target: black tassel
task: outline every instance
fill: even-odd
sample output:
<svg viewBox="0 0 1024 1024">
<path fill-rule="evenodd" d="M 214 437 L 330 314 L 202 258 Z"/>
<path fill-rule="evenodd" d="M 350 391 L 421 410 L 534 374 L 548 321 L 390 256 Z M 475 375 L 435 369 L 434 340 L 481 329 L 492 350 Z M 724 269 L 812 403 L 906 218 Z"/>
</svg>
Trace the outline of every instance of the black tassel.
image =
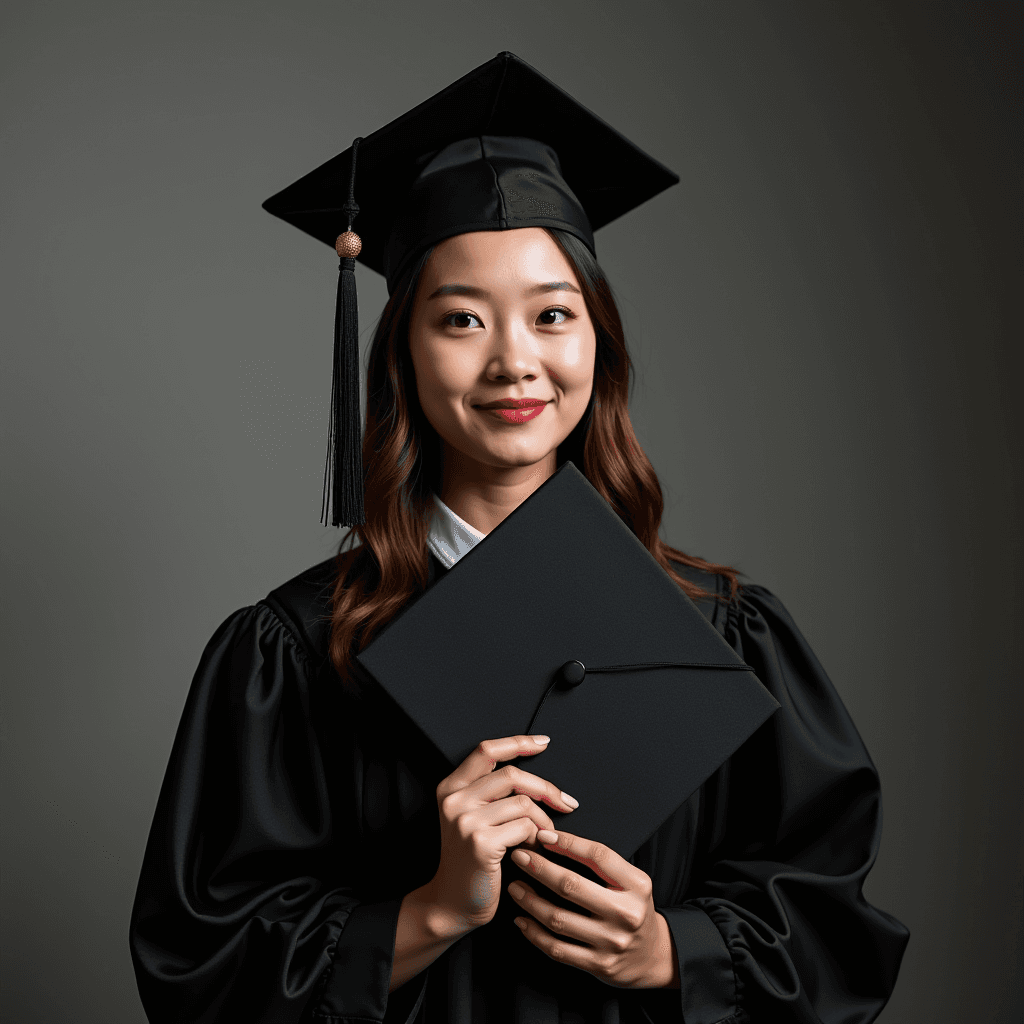
<svg viewBox="0 0 1024 1024">
<path fill-rule="evenodd" d="M 352 229 L 352 222 L 360 210 L 354 199 L 355 160 L 360 138 L 353 142 L 349 197 L 343 208 L 348 215 L 349 227 L 337 240 L 336 246 L 340 259 L 335 324 L 330 422 L 321 517 L 321 522 L 339 526 L 363 525 L 365 521 L 359 381 L 358 318 L 355 273 L 355 257 L 361 249 L 361 242 Z"/>
<path fill-rule="evenodd" d="M 365 523 L 360 410 L 357 296 L 355 278 L 355 258 L 341 257 L 335 323 L 330 427 L 321 521 L 325 522 L 329 507 L 331 524 L 335 526 L 350 526 Z"/>
</svg>

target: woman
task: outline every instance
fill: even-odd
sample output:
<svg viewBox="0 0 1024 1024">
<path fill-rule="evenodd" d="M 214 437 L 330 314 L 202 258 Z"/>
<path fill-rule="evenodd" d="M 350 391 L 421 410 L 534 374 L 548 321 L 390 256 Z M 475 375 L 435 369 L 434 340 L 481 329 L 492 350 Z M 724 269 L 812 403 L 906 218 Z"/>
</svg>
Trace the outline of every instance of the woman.
<svg viewBox="0 0 1024 1024">
<path fill-rule="evenodd" d="M 152 1021 L 617 1021 L 871 1021 L 890 995 L 908 935 L 900 923 L 865 903 L 860 889 L 880 841 L 878 777 L 839 698 L 781 604 L 762 587 L 739 585 L 734 571 L 673 550 L 658 538 L 663 501 L 655 473 L 636 442 L 627 414 L 629 360 L 612 294 L 593 256 L 592 225 L 603 216 L 579 169 L 570 185 L 538 115 L 533 139 L 502 129 L 506 92 L 537 111 L 537 74 L 505 53 L 440 95 L 463 111 L 482 93 L 483 121 L 426 150 L 382 239 L 368 217 L 368 247 L 387 273 L 390 295 L 370 351 L 365 439 L 365 522 L 356 514 L 351 547 L 227 619 L 209 643 L 193 683 L 160 796 L 132 918 L 131 945 L 142 999 Z M 556 830 L 546 808 L 569 813 L 575 801 L 551 780 L 501 763 L 545 749 L 546 736 L 487 737 L 455 770 L 373 687 L 355 682 L 353 656 L 533 492 L 570 458 L 780 702 L 780 709 L 627 860 L 583 836 Z M 550 856 L 554 851 L 594 868 L 602 886 Z M 507 884 L 507 852 L 529 882 Z M 336 370 L 335 413 L 345 398 L 341 365 Z M 555 906 L 555 892 L 580 907 L 578 913 Z M 293 209 L 294 224 L 326 203 Z M 408 114 L 396 130 L 414 136 Z M 352 150 L 344 163 L 358 182 Z M 346 444 L 336 415 L 334 441 Z"/>
</svg>

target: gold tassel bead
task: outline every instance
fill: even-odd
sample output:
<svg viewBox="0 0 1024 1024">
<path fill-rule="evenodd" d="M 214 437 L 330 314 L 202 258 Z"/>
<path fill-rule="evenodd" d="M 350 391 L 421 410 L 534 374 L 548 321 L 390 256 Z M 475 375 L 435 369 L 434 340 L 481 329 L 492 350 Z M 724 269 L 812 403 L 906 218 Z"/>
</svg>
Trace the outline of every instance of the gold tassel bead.
<svg viewBox="0 0 1024 1024">
<path fill-rule="evenodd" d="M 359 235 L 351 230 L 347 230 L 338 236 L 335 243 L 335 248 L 337 253 L 340 258 L 354 258 L 360 254 L 362 247 L 362 241 Z"/>
</svg>

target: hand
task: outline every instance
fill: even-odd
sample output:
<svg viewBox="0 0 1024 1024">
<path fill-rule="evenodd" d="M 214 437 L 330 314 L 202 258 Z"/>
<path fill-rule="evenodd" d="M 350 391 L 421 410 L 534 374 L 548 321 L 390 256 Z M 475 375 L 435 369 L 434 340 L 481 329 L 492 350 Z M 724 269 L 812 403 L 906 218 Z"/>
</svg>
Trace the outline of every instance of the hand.
<svg viewBox="0 0 1024 1024">
<path fill-rule="evenodd" d="M 545 886 L 590 912 L 591 917 L 559 908 L 537 894 L 532 887 L 513 882 L 509 887 L 510 896 L 533 917 L 515 918 L 526 938 L 553 960 L 585 970 L 611 986 L 623 988 L 662 988 L 679 986 L 677 959 L 667 922 L 653 905 L 651 877 L 604 845 L 568 833 L 548 831 L 539 834 L 539 842 L 545 847 L 585 864 L 609 884 L 606 888 L 536 853 L 516 850 L 511 858 Z M 562 935 L 585 943 L 581 946 L 557 938 Z"/>
<path fill-rule="evenodd" d="M 537 831 L 554 827 L 551 818 L 534 801 L 541 801 L 564 813 L 574 808 L 556 786 L 513 765 L 494 771 L 496 763 L 524 755 L 534 755 L 546 748 L 547 737 L 536 738 L 522 735 L 482 741 L 454 772 L 439 783 L 436 793 L 441 827 L 441 850 L 438 870 L 426 889 L 428 898 L 441 910 L 447 929 L 464 932 L 489 922 L 494 916 L 501 893 L 501 861 L 508 848 L 527 843 L 536 848 Z"/>
</svg>

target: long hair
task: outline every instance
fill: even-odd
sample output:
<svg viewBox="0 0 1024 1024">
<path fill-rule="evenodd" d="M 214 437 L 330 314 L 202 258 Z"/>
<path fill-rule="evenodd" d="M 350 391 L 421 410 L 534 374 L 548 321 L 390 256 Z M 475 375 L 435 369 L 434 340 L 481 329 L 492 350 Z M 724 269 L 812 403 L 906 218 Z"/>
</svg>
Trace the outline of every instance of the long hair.
<svg viewBox="0 0 1024 1024">
<path fill-rule="evenodd" d="M 330 657 L 346 689 L 358 693 L 353 677 L 353 657 L 418 593 L 426 588 L 428 576 L 427 534 L 433 492 L 440 488 L 442 444 L 419 404 L 408 341 L 411 312 L 419 278 L 432 250 L 428 249 L 397 282 L 376 327 L 368 363 L 366 427 L 363 444 L 366 524 L 353 527 L 340 547 L 332 608 Z M 610 287 L 596 260 L 583 243 L 565 231 L 546 229 L 574 270 L 597 337 L 593 391 L 585 414 L 557 451 L 558 465 L 571 459 L 682 590 L 693 600 L 717 596 L 678 575 L 672 561 L 725 578 L 731 600 L 740 588 L 736 570 L 675 550 L 658 537 L 665 502 L 654 468 L 637 441 L 627 410 L 632 371 L 621 321 Z"/>
</svg>

